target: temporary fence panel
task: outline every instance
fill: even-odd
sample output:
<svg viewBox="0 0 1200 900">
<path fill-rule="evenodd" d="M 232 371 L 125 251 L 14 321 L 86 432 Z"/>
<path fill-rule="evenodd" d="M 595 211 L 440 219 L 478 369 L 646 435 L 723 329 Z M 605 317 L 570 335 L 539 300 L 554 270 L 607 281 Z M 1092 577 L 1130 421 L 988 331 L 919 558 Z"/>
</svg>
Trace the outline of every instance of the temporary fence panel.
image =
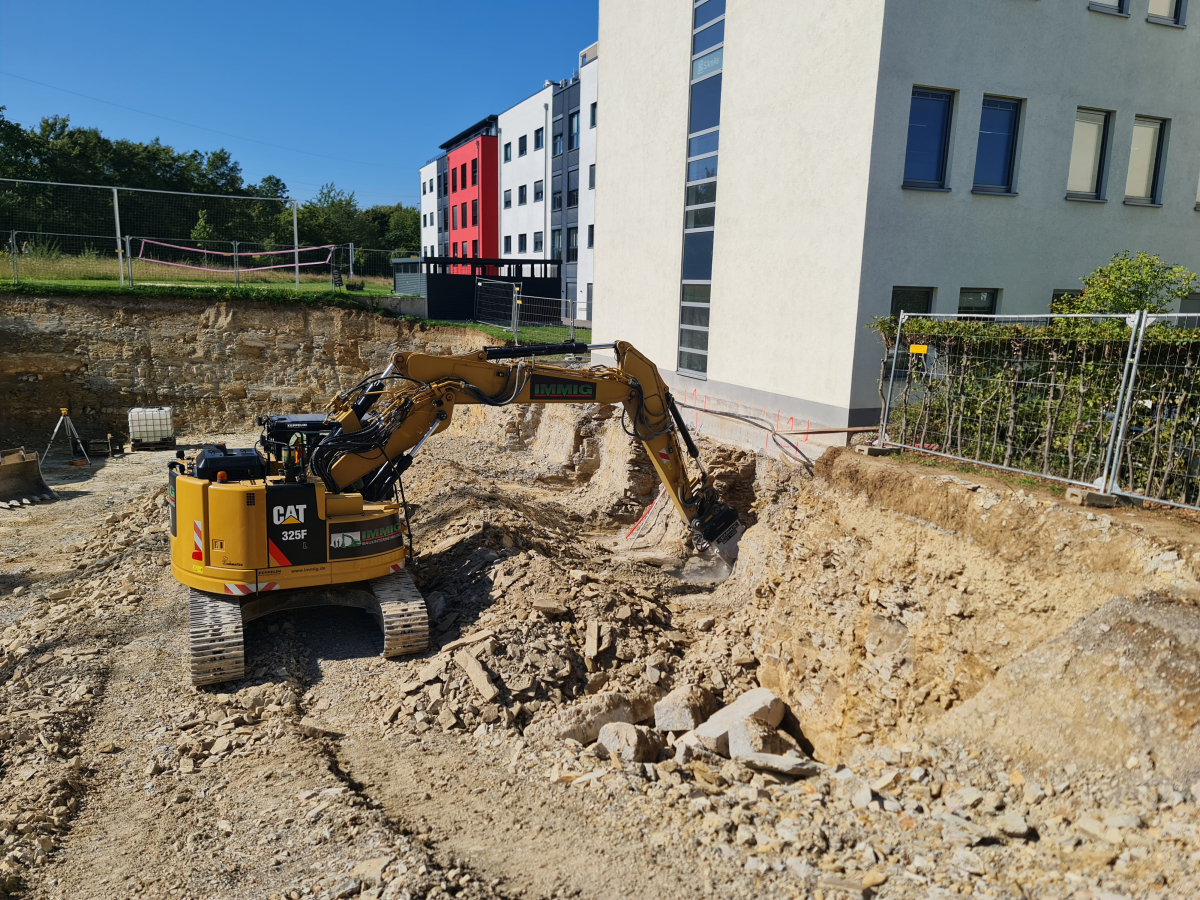
<svg viewBox="0 0 1200 900">
<path fill-rule="evenodd" d="M 1137 331 L 1123 316 L 998 316 L 902 315 L 885 363 L 883 435 L 888 443 L 1064 481 L 1089 484 L 1106 479 L 1128 367 Z"/>
<path fill-rule="evenodd" d="M 516 314 L 516 299 L 519 292 L 519 285 L 510 281 L 500 281 L 481 278 L 477 278 L 474 311 L 474 318 L 478 322 L 504 328 L 515 333 L 519 323 Z"/>
<path fill-rule="evenodd" d="M 1140 312 L 1129 315 L 968 316 L 902 314 L 895 334 L 888 337 L 883 376 L 883 411 L 881 436 L 884 443 L 1168 504 L 1200 508 L 1200 315 L 1152 315 Z"/>
<path fill-rule="evenodd" d="M 591 342 L 591 329 L 577 328 L 574 314 L 574 300 L 523 295 L 518 297 L 518 323 L 521 343 L 559 343 L 567 341 Z"/>
</svg>

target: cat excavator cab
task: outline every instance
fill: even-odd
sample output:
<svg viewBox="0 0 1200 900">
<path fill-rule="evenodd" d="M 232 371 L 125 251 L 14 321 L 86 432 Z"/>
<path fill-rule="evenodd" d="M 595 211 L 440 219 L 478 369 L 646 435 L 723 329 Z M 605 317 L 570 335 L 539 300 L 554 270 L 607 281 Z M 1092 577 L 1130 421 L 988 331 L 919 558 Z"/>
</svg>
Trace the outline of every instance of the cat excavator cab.
<svg viewBox="0 0 1200 900">
<path fill-rule="evenodd" d="M 541 403 L 622 403 L 626 431 L 642 443 L 676 510 L 691 530 L 697 550 L 713 550 L 732 566 L 743 529 L 734 510 L 723 503 L 674 402 L 655 365 L 625 341 L 609 345 L 559 344 L 488 348 L 456 357 L 396 352 L 386 370 L 335 396 L 328 415 L 259 417 L 264 432 L 255 448 L 207 447 L 188 460 L 180 452 L 168 467 L 172 574 L 190 589 L 190 669 L 192 682 L 200 686 L 244 677 L 243 622 L 280 610 L 330 604 L 361 607 L 375 616 L 384 632 L 384 656 L 418 653 L 428 646 L 428 615 L 405 564 L 412 558 L 412 539 L 404 509 L 402 477 L 427 439 L 448 427 L 457 405 L 502 406 Z M 616 365 L 577 369 L 540 362 L 539 358 L 603 349 L 615 350 Z M 698 475 L 689 472 L 684 456 L 691 457 Z"/>
</svg>

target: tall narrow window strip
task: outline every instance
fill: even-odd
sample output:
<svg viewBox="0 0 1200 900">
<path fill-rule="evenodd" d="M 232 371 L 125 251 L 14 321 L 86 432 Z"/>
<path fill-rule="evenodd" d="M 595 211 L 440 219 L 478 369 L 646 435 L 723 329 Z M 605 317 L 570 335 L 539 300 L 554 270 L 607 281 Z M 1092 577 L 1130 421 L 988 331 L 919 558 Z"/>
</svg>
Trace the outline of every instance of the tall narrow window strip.
<svg viewBox="0 0 1200 900">
<path fill-rule="evenodd" d="M 940 188 L 945 187 L 946 164 L 951 118 L 953 95 L 948 92 L 914 89 L 912 93 L 904 173 L 905 186 Z"/>
<path fill-rule="evenodd" d="M 707 0 L 709 1 L 697 6 L 695 10 L 693 28 L 698 29 L 704 25 L 725 14 L 726 0 Z"/>
<path fill-rule="evenodd" d="M 478 159 L 471 159 L 471 183 L 474 187 L 478 182 Z"/>
<path fill-rule="evenodd" d="M 1011 192 L 1020 105 L 1020 101 L 995 98 L 984 98 L 981 115 L 974 181 L 974 190 L 1002 193 Z"/>
<path fill-rule="evenodd" d="M 710 78 L 694 83 L 691 88 L 690 99 L 689 134 L 707 130 L 720 125 L 720 108 L 722 75 L 718 74 Z"/>
<path fill-rule="evenodd" d="M 1155 202 L 1163 121 L 1139 117 L 1135 119 L 1128 175 L 1125 193 L 1127 199 Z"/>
<path fill-rule="evenodd" d="M 695 34 L 693 38 L 692 56 L 697 55 L 719 44 L 723 43 L 724 37 L 725 20 L 721 20 L 715 24 Z"/>
<path fill-rule="evenodd" d="M 579 111 L 569 114 L 568 121 L 568 150 L 575 150 L 579 149 L 579 137 L 580 133 L 579 116 Z"/>
<path fill-rule="evenodd" d="M 1108 117 L 1106 113 L 1082 108 L 1077 110 L 1067 189 L 1071 194 L 1094 198 L 1099 198 L 1101 187 L 1101 178 Z"/>
</svg>

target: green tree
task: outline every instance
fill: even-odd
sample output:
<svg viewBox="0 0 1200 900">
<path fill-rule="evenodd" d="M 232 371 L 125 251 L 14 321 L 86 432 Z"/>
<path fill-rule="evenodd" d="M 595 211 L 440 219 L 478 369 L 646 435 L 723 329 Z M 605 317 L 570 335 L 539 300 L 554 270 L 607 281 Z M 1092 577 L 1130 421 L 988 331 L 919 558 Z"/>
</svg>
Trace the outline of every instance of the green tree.
<svg viewBox="0 0 1200 900">
<path fill-rule="evenodd" d="M 298 212 L 298 226 L 302 244 L 344 244 L 352 242 L 364 247 L 375 246 L 380 235 L 372 222 L 359 207 L 353 192 L 347 193 L 339 189 L 331 182 L 322 186 L 313 199 L 300 205 Z"/>
<path fill-rule="evenodd" d="M 1196 288 L 1198 276 L 1183 266 L 1165 263 L 1157 256 L 1141 251 L 1131 255 L 1127 250 L 1113 256 L 1109 264 L 1098 268 L 1082 279 L 1084 291 L 1077 295 L 1064 295 L 1052 305 L 1052 311 L 1058 313 L 1129 313 L 1142 309 L 1156 314 L 1166 312 L 1173 301 L 1187 297 Z"/>
<path fill-rule="evenodd" d="M 201 208 L 198 212 L 198 219 L 196 225 L 192 228 L 190 236 L 193 241 L 209 241 L 216 240 L 216 234 L 212 227 L 207 220 L 207 210 Z"/>
</svg>

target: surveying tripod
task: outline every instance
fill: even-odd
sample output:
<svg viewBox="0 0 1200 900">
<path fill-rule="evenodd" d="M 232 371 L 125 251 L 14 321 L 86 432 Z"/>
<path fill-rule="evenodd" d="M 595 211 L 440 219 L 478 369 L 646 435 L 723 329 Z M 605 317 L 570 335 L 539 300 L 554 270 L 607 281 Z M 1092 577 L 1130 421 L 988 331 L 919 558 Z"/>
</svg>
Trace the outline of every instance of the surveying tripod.
<svg viewBox="0 0 1200 900">
<path fill-rule="evenodd" d="M 85 462 L 90 466 L 90 459 L 87 454 L 85 446 L 68 414 L 68 408 L 60 408 L 60 418 L 55 428 L 45 453 L 43 455 L 43 460 L 48 459 L 51 448 L 61 428 L 63 429 L 64 435 L 68 441 L 71 453 L 71 463 L 80 465 L 85 464 L 77 462 L 76 448 L 82 454 Z"/>
</svg>

